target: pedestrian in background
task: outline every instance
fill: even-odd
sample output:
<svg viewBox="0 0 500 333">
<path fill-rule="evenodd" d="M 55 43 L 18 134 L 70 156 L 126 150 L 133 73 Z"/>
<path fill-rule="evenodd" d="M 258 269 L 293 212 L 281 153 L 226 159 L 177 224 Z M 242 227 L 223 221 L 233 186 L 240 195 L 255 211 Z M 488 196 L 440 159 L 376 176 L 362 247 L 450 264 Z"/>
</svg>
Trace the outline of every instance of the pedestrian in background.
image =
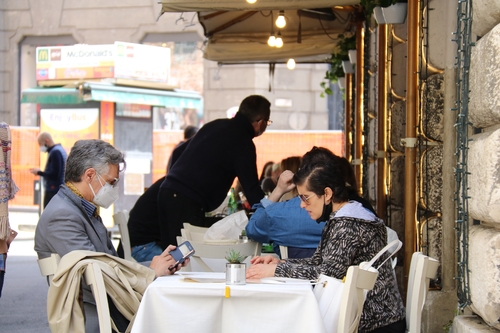
<svg viewBox="0 0 500 333">
<path fill-rule="evenodd" d="M 31 168 L 30 172 L 36 175 L 43 177 L 44 193 L 43 207 L 45 208 L 54 195 L 58 192 L 60 185 L 64 183 L 64 176 L 67 154 L 61 144 L 55 144 L 50 134 L 46 132 L 41 132 L 38 137 L 38 143 L 40 147 L 40 151 L 49 153 L 44 172 L 37 168 Z"/>
<path fill-rule="evenodd" d="M 168 170 L 172 167 L 173 162 L 178 158 L 178 155 L 180 155 L 184 149 L 178 149 L 182 144 L 184 148 L 185 148 L 185 145 L 183 145 L 185 143 L 191 138 L 198 132 L 199 128 L 195 126 L 190 125 L 185 127 L 184 132 L 184 140 L 180 141 L 174 148 L 171 155 L 170 156 L 167 165 L 167 172 L 168 174 Z"/>
</svg>

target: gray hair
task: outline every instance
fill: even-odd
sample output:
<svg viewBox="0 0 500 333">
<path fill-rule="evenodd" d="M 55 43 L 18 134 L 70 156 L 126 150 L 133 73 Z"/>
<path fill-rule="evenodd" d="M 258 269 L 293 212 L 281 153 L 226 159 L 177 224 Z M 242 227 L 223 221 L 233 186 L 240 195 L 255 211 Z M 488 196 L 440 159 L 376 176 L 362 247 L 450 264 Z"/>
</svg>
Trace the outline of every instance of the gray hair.
<svg viewBox="0 0 500 333">
<path fill-rule="evenodd" d="M 123 164 L 123 166 L 120 170 L 120 172 L 124 170 L 126 165 L 124 158 L 124 154 L 105 141 L 95 139 L 93 140 L 80 140 L 75 143 L 71 150 L 67 160 L 65 174 L 65 182 L 80 182 L 83 174 L 88 168 L 94 168 L 100 175 L 109 171 L 109 165 L 118 165 Z"/>
</svg>

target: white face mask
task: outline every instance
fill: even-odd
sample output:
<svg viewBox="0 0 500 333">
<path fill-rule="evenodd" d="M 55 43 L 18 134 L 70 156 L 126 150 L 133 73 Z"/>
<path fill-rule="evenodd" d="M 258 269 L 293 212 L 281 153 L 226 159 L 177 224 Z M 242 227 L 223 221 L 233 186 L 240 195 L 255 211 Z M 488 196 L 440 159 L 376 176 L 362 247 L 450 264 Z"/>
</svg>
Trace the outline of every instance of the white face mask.
<svg viewBox="0 0 500 333">
<path fill-rule="evenodd" d="M 97 205 L 106 209 L 110 207 L 118 198 L 119 194 L 119 189 L 117 185 L 113 186 L 106 182 L 104 182 L 104 186 L 100 179 L 102 177 L 98 174 L 97 174 L 99 182 L 102 186 L 100 190 L 96 194 L 89 182 L 89 186 L 94 196 L 92 202 Z"/>
<path fill-rule="evenodd" d="M 43 152 L 47 152 L 48 148 L 44 145 L 42 146 L 40 146 L 40 152 L 45 153 Z"/>
</svg>

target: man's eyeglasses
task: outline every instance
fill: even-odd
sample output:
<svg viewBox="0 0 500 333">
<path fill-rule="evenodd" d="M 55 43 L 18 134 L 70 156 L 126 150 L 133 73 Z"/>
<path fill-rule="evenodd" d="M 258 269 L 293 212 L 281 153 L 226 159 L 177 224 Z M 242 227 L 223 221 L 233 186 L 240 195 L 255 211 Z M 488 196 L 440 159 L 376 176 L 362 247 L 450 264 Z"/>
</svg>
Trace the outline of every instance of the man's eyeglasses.
<svg viewBox="0 0 500 333">
<path fill-rule="evenodd" d="M 316 195 L 314 193 L 306 197 L 304 194 L 299 194 L 298 196 L 304 203 L 308 205 L 310 204 L 309 200 L 312 196 Z"/>
<path fill-rule="evenodd" d="M 110 181 L 106 181 L 98 172 L 97 175 L 110 185 L 113 187 L 115 187 L 118 183 L 120 179 L 118 178 L 112 178 L 114 179 Z"/>
</svg>

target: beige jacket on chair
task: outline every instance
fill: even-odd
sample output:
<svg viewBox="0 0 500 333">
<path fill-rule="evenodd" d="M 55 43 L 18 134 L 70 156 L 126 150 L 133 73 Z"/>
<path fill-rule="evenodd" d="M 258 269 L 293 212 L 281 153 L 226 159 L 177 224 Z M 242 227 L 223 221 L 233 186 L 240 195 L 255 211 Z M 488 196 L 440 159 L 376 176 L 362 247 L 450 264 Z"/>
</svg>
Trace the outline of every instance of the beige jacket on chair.
<svg viewBox="0 0 500 333">
<path fill-rule="evenodd" d="M 49 324 L 52 332 L 66 332 L 85 333 L 84 316 L 79 301 L 80 285 L 83 274 L 88 264 L 97 262 L 102 271 L 104 283 L 107 293 L 114 302 L 117 308 L 131 323 L 127 331 L 131 329 L 133 321 L 143 295 L 147 287 L 155 278 L 155 272 L 148 267 L 107 254 L 90 251 L 73 251 L 62 257 L 49 288 L 47 305 Z"/>
</svg>

